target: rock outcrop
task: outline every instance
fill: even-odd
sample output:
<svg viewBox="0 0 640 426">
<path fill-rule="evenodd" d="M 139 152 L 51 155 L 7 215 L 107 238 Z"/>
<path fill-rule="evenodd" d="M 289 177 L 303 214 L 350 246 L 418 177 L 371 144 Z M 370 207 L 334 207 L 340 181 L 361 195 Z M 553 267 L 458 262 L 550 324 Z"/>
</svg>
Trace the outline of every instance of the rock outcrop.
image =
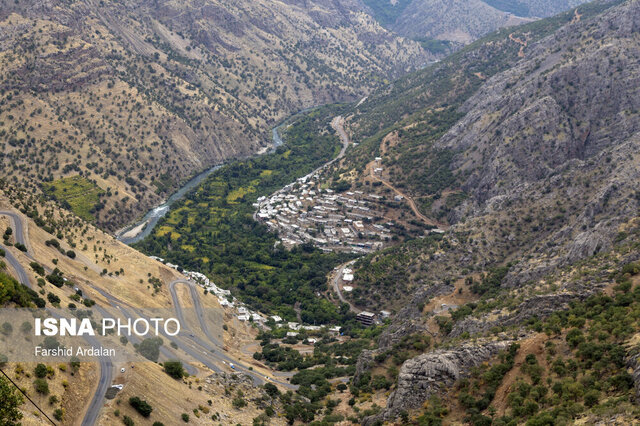
<svg viewBox="0 0 640 426">
<path fill-rule="evenodd" d="M 634 383 L 635 391 L 635 402 L 640 404 L 640 348 L 636 347 L 630 354 L 627 358 L 626 363 L 627 367 L 631 370 Z"/>
<path fill-rule="evenodd" d="M 512 342 L 505 341 L 480 344 L 470 344 L 447 350 L 439 350 L 421 355 L 405 362 L 400 369 L 397 387 L 389 397 L 386 409 L 377 415 L 367 418 L 363 421 L 363 425 L 373 425 L 378 421 L 391 420 L 404 411 L 420 407 L 430 396 L 441 392 L 452 386 L 459 379 L 466 376 L 471 368 L 487 360 L 502 350 L 507 349 Z"/>
<path fill-rule="evenodd" d="M 543 319 L 560 310 L 568 309 L 570 302 L 581 300 L 587 297 L 589 294 L 566 293 L 535 296 L 524 301 L 511 313 L 506 315 L 500 316 L 493 320 L 486 320 L 491 314 L 485 317 L 479 318 L 468 317 L 456 323 L 449 335 L 451 337 L 457 337 L 466 332 L 471 335 L 485 333 L 489 331 L 494 327 L 506 327 L 521 324 L 528 319 L 535 317 Z"/>
</svg>

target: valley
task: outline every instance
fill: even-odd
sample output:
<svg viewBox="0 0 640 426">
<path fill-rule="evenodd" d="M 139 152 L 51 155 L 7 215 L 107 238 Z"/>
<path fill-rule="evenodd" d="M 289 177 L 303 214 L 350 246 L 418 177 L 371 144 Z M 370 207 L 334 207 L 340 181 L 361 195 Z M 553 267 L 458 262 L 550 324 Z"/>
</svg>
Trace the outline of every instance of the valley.
<svg viewBox="0 0 640 426">
<path fill-rule="evenodd" d="M 640 193 L 638 157 L 640 138 L 640 4 L 637 0 L 473 2 L 354 0 L 269 1 L 133 1 L 0 2 L 0 222 L 0 424 L 125 425 L 233 424 L 496 425 L 635 424 L 640 417 Z M 129 323 L 174 319 L 179 329 L 121 335 L 113 331 L 75 335 L 75 319 L 96 331 L 106 317 Z M 85 357 L 41 357 L 34 349 L 93 348 Z M 73 325 L 42 334 L 36 318 L 73 318 Z"/>
</svg>

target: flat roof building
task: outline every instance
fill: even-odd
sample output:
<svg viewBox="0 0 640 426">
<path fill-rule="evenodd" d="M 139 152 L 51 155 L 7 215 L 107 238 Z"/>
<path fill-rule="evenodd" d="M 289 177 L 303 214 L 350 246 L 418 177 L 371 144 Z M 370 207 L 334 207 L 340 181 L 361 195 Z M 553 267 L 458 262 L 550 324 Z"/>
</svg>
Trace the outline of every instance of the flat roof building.
<svg viewBox="0 0 640 426">
<path fill-rule="evenodd" d="M 375 315 L 375 314 L 365 311 L 363 311 L 358 314 L 357 313 L 356 320 L 358 321 L 362 324 L 366 326 L 370 326 L 374 323 Z"/>
</svg>

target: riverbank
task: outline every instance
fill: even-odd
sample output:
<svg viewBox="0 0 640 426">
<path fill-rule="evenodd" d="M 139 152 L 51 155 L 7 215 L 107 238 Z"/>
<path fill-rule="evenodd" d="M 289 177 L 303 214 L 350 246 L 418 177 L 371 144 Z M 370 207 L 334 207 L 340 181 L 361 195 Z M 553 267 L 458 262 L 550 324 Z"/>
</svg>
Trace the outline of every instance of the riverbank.
<svg viewBox="0 0 640 426">
<path fill-rule="evenodd" d="M 164 203 L 154 208 L 148 212 L 138 221 L 129 225 L 116 233 L 116 238 L 120 241 L 128 245 L 136 243 L 147 237 L 155 227 L 159 220 L 169 212 L 172 205 L 183 198 L 188 192 L 196 187 L 206 178 L 215 171 L 224 165 L 220 164 L 212 167 L 197 175 L 191 179 L 182 187 L 168 198 Z"/>
<path fill-rule="evenodd" d="M 236 290 L 239 298 L 254 310 L 276 314 L 287 320 L 297 321 L 296 309 L 305 323 L 327 324 L 345 320 L 345 314 L 329 301 L 317 298 L 316 294 L 326 286 L 326 276 L 336 266 L 354 258 L 350 255 L 323 252 L 310 246 L 300 247 L 293 250 L 283 250 L 276 234 L 252 218 L 258 198 L 265 197 L 307 175 L 335 158 L 343 145 L 339 137 L 331 128 L 331 120 L 342 114 L 346 108 L 342 106 L 330 106 L 303 116 L 285 131 L 287 149 L 245 160 L 233 162 L 217 171 L 187 200 L 179 201 L 158 225 L 158 231 L 134 246 L 145 253 L 160 257 L 174 264 L 203 273 L 222 288 Z"/>
<path fill-rule="evenodd" d="M 197 175 L 188 181 L 184 186 L 179 189 L 163 203 L 147 212 L 142 218 L 122 228 L 115 233 L 116 239 L 128 245 L 138 243 L 151 234 L 160 219 L 162 219 L 170 210 L 172 205 L 183 198 L 189 191 L 197 186 L 207 177 L 224 165 L 224 163 L 212 167 Z M 281 128 L 288 126 L 299 117 L 323 106 L 318 106 L 305 109 L 285 119 L 272 129 L 272 143 L 271 147 L 265 147 L 258 151 L 255 156 L 260 156 L 274 152 L 280 146 L 285 145 L 281 135 Z"/>
</svg>

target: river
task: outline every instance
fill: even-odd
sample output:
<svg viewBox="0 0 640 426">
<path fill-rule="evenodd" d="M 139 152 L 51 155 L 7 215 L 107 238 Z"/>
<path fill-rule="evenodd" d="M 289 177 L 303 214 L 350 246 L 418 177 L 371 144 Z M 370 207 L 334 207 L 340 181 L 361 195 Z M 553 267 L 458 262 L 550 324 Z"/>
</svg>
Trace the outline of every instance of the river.
<svg viewBox="0 0 640 426">
<path fill-rule="evenodd" d="M 181 199 L 191 190 L 197 186 L 207 177 L 216 170 L 223 166 L 217 165 L 208 169 L 189 180 L 186 184 L 173 194 L 169 198 L 166 202 L 152 209 L 141 219 L 135 223 L 128 226 L 116 234 L 116 238 L 120 241 L 128 245 L 136 243 L 144 239 L 152 232 L 158 221 L 168 213 L 173 204 Z M 307 110 L 298 113 L 288 118 L 280 124 L 272 129 L 272 134 L 273 146 L 268 152 L 273 152 L 277 147 L 282 146 L 284 142 L 280 134 L 280 129 L 292 120 L 291 119 L 307 111 Z"/>
</svg>

